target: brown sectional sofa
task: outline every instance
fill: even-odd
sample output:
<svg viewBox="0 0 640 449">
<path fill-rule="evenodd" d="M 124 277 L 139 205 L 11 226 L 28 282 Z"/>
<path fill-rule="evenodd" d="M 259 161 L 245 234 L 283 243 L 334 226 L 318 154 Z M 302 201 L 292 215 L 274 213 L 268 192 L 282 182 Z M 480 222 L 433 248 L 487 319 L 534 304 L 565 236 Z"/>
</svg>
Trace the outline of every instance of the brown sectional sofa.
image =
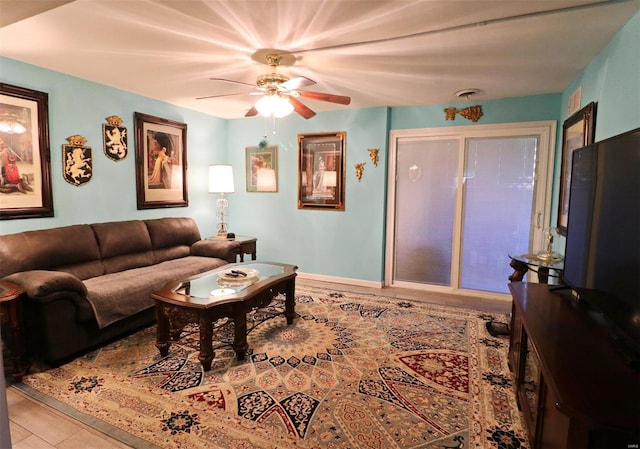
<svg viewBox="0 0 640 449">
<path fill-rule="evenodd" d="M 151 292 L 171 281 L 201 273 L 235 261 L 239 251 L 239 243 L 225 240 L 202 239 L 196 224 L 191 218 L 163 218 L 155 219 L 76 225 L 0 236 L 0 279 L 20 285 L 26 292 L 23 308 L 24 330 L 31 355 L 52 365 L 58 365 L 82 353 L 154 322 L 155 316 Z"/>
</svg>

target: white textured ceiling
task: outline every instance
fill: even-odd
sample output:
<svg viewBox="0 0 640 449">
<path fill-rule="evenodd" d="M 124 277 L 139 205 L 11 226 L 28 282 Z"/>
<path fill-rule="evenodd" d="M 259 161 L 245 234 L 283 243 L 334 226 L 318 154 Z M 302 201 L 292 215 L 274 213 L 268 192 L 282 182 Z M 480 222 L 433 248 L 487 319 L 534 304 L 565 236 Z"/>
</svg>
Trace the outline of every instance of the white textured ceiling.
<svg viewBox="0 0 640 449">
<path fill-rule="evenodd" d="M 291 0 L 248 1 L 178 0 L 0 0 L 0 55 L 225 118 L 242 118 L 256 99 L 245 86 L 210 80 L 213 76 L 253 84 L 257 76 L 271 71 L 269 67 L 251 58 L 257 50 L 271 48 L 291 52 L 293 64 L 277 69 L 286 76 L 306 76 L 318 83 L 307 90 L 352 96 L 350 107 L 305 99 L 304 103 L 315 111 L 350 108 L 426 105 L 459 101 L 454 92 L 467 88 L 481 89 L 472 101 L 561 92 L 640 8 L 640 0 L 614 1 L 573 0 Z M 239 93 L 229 97 L 196 100 L 197 97 Z"/>
</svg>

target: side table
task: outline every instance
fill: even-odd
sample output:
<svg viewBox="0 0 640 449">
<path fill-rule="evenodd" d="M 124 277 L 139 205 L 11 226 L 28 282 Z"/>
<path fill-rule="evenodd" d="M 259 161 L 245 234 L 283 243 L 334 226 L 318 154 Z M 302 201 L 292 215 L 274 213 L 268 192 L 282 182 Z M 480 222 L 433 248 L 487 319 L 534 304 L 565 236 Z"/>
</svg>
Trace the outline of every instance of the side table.
<svg viewBox="0 0 640 449">
<path fill-rule="evenodd" d="M 17 285 L 6 281 L 0 281 L 0 326 L 8 324 L 6 335 L 8 342 L 6 347 L 10 349 L 13 362 L 11 369 L 12 376 L 16 381 L 20 382 L 29 369 L 29 364 L 26 356 L 22 331 L 22 315 L 21 298 L 24 293 L 23 289 Z"/>
<path fill-rule="evenodd" d="M 510 265 L 515 271 L 509 278 L 510 282 L 521 281 L 527 272 L 530 271 L 537 273 L 539 282 L 547 284 L 550 277 L 554 278 L 561 279 L 564 267 L 564 259 L 544 259 L 535 254 L 524 254 L 515 256 L 508 255 L 511 260 Z"/>
<path fill-rule="evenodd" d="M 256 248 L 257 238 L 255 237 L 240 235 L 236 235 L 235 238 L 228 239 L 230 240 L 240 242 L 240 262 L 244 262 L 244 254 L 251 254 L 252 260 L 256 260 Z"/>
<path fill-rule="evenodd" d="M 525 254 L 515 256 L 509 255 L 510 260 L 510 266 L 515 270 L 508 278 L 510 282 L 517 282 L 522 280 L 527 272 L 530 271 L 537 273 L 538 277 L 539 283 L 548 284 L 549 277 L 561 280 L 564 267 L 564 259 L 545 259 L 536 254 Z M 511 331 L 510 323 L 502 323 L 494 321 L 487 321 L 486 326 L 489 333 L 493 336 L 503 336 L 510 335 Z"/>
</svg>

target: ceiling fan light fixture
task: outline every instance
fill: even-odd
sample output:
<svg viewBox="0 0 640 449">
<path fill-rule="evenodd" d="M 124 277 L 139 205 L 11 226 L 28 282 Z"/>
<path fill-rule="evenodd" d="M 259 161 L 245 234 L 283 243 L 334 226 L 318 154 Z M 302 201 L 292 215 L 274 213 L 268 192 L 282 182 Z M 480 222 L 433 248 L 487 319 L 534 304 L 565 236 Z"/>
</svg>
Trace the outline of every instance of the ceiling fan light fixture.
<svg viewBox="0 0 640 449">
<path fill-rule="evenodd" d="M 289 100 L 277 94 L 267 95 L 263 97 L 256 102 L 255 107 L 261 115 L 268 117 L 272 116 L 278 118 L 284 117 L 292 113 L 294 109 L 293 105 L 291 104 Z"/>
</svg>

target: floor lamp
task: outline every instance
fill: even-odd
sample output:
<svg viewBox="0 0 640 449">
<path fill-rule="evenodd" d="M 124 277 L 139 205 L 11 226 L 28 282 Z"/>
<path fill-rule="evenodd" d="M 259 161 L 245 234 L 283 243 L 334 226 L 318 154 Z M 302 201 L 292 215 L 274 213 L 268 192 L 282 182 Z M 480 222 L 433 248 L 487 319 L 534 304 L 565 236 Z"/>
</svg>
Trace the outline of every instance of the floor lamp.
<svg viewBox="0 0 640 449">
<path fill-rule="evenodd" d="M 216 215 L 218 219 L 218 233 L 216 237 L 226 239 L 228 231 L 227 226 L 227 214 L 226 210 L 228 206 L 228 202 L 224 195 L 226 193 L 233 193 L 234 189 L 232 165 L 217 164 L 209 166 L 209 193 L 218 193 L 219 197 L 216 202 L 216 206 L 217 210 Z"/>
</svg>

